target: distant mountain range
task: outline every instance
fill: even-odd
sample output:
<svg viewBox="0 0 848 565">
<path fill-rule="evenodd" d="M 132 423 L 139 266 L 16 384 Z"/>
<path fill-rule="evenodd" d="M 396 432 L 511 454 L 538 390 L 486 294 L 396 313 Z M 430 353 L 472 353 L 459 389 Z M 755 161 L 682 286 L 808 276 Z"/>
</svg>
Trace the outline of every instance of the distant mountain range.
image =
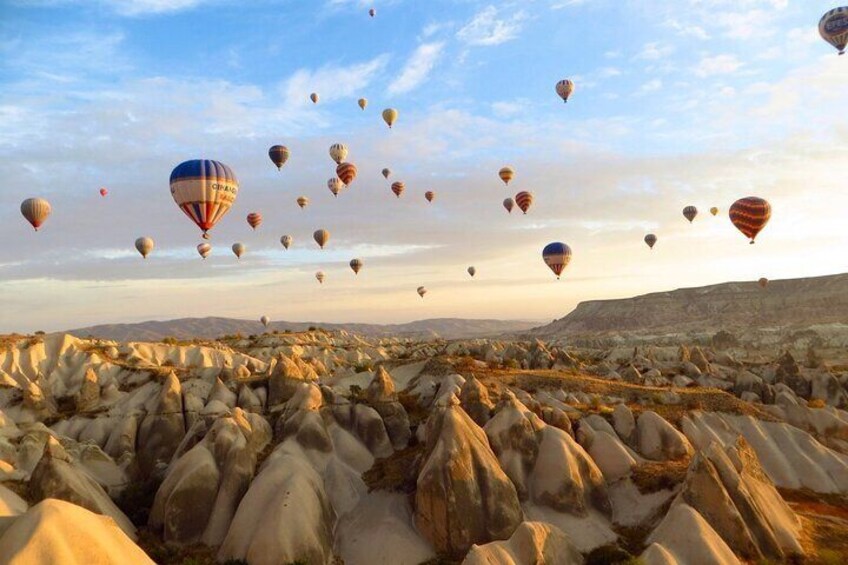
<svg viewBox="0 0 848 565">
<path fill-rule="evenodd" d="M 159 341 L 167 337 L 182 339 L 200 338 L 211 339 L 238 333 L 245 335 L 261 333 L 265 331 L 304 331 L 314 326 L 330 330 L 343 330 L 371 337 L 389 337 L 462 339 L 482 337 L 491 337 L 522 332 L 537 326 L 539 322 L 448 318 L 422 320 L 399 324 L 324 323 L 310 322 L 272 322 L 266 330 L 259 321 L 214 317 L 204 318 L 188 318 L 164 321 L 149 321 L 136 323 L 100 325 L 66 331 L 78 337 L 94 337 L 119 341 Z"/>
<path fill-rule="evenodd" d="M 732 282 L 708 286 L 647 294 L 626 299 L 589 301 L 580 303 L 570 314 L 547 325 L 530 331 L 530 335 L 547 338 L 615 332 L 663 332 L 674 333 L 718 331 L 722 329 L 730 331 L 743 331 L 765 328 L 804 328 L 809 326 L 839 323 L 848 324 L 848 273 L 828 276 L 771 281 L 766 288 L 761 288 L 757 282 Z"/>
</svg>

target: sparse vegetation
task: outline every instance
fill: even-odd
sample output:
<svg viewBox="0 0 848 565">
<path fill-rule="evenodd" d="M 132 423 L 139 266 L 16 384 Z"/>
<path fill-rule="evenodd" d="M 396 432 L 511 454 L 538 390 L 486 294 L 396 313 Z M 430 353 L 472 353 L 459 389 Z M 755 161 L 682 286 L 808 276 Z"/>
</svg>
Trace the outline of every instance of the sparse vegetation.
<svg viewBox="0 0 848 565">
<path fill-rule="evenodd" d="M 419 465 L 424 449 L 424 444 L 415 444 L 400 451 L 396 451 L 389 457 L 375 460 L 374 465 L 361 476 L 370 490 L 384 490 L 409 494 L 415 491 Z"/>
<path fill-rule="evenodd" d="M 631 475 L 632 480 L 642 494 L 647 494 L 663 490 L 668 490 L 672 489 L 684 481 L 687 473 L 689 463 L 688 459 L 679 461 L 647 462 L 634 466 Z"/>
</svg>

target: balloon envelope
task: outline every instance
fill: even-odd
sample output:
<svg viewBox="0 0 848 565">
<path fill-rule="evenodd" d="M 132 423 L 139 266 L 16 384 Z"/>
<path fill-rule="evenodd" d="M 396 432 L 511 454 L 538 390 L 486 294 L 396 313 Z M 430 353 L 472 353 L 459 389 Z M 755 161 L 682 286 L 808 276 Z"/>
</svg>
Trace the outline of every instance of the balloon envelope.
<svg viewBox="0 0 848 565">
<path fill-rule="evenodd" d="M 766 278 L 760 278 L 758 281 L 758 283 L 761 288 L 765 288 L 768 286 L 769 282 L 770 281 Z"/>
<path fill-rule="evenodd" d="M 567 102 L 574 90 L 574 83 L 568 79 L 564 79 L 559 81 L 556 85 L 555 89 L 557 94 L 563 99 L 563 102 Z"/>
<path fill-rule="evenodd" d="M 523 191 L 516 194 L 514 199 L 517 206 L 521 209 L 524 214 L 526 214 L 533 202 L 533 196 L 531 192 Z"/>
<path fill-rule="evenodd" d="M 511 167 L 506 166 L 500 169 L 498 174 L 502 181 L 503 181 L 507 186 L 514 176 L 515 172 Z"/>
<path fill-rule="evenodd" d="M 291 235 L 285 235 L 281 237 L 281 243 L 285 249 L 289 249 L 293 241 L 293 239 Z"/>
<path fill-rule="evenodd" d="M 769 221 L 771 214 L 771 206 L 767 201 L 761 198 L 752 196 L 737 200 L 731 207 L 729 213 L 731 221 L 738 230 L 750 239 L 750 243 L 753 244 L 757 236 Z"/>
<path fill-rule="evenodd" d="M 277 167 L 279 171 L 288 159 L 290 155 L 288 148 L 282 145 L 273 145 L 269 150 L 269 157 Z"/>
<path fill-rule="evenodd" d="M 435 197 L 435 193 L 432 191 L 428 191 L 426 192 L 425 193 L 425 198 L 428 202 L 432 202 L 433 201 Z"/>
<path fill-rule="evenodd" d="M 180 164 L 171 172 L 170 183 L 171 193 L 176 203 L 185 214 L 203 231 L 204 237 L 208 237 L 207 233 L 228 212 L 235 201 L 239 190 L 239 184 L 232 170 L 221 162 L 210 160 L 190 160 Z"/>
<path fill-rule="evenodd" d="M 211 253 L 212 247 L 209 243 L 200 243 L 197 247 L 198 254 L 205 260 L 209 255 Z"/>
<path fill-rule="evenodd" d="M 363 265 L 363 262 L 359 259 L 352 259 L 349 264 L 351 268 L 354 272 L 356 275 L 360 271 Z"/>
<path fill-rule="evenodd" d="M 268 327 L 270 320 L 267 316 L 263 316 L 260 318 L 260 322 L 261 322 L 263 326 Z"/>
<path fill-rule="evenodd" d="M 392 108 L 386 108 L 382 113 L 383 119 L 390 129 L 395 122 L 398 116 L 398 111 Z"/>
<path fill-rule="evenodd" d="M 405 185 L 402 181 L 397 181 L 391 184 L 391 188 L 392 192 L 399 198 L 405 189 Z"/>
<path fill-rule="evenodd" d="M 427 292 L 427 290 L 425 287 L 421 286 L 417 288 L 417 292 L 422 299 Z"/>
<path fill-rule="evenodd" d="M 503 205 L 509 214 L 510 213 L 514 207 L 515 204 L 513 199 L 511 198 L 507 198 L 503 201 Z"/>
<path fill-rule="evenodd" d="M 825 13 L 820 20 L 819 25 L 819 32 L 822 38 L 838 50 L 839 55 L 843 55 L 848 41 L 848 7 L 837 7 Z"/>
<path fill-rule="evenodd" d="M 297 198 L 297 202 L 298 206 L 302 209 L 306 207 L 309 203 L 309 199 L 304 196 L 302 196 Z"/>
<path fill-rule="evenodd" d="M 366 98 L 361 98 L 358 100 L 358 104 L 361 109 L 364 110 L 366 109 L 368 102 Z"/>
<path fill-rule="evenodd" d="M 348 149 L 346 145 L 339 143 L 337 143 L 330 146 L 329 153 L 332 159 L 338 164 L 342 163 L 348 155 Z"/>
<path fill-rule="evenodd" d="M 382 170 L 382 174 L 386 180 L 387 179 L 388 179 L 391 174 L 391 170 L 387 168 L 385 168 Z"/>
<path fill-rule="evenodd" d="M 310 94 L 310 99 L 313 103 L 317 104 L 317 103 L 319 100 L 319 95 L 316 93 L 314 92 Z"/>
<path fill-rule="evenodd" d="M 554 242 L 547 245 L 543 250 L 542 254 L 544 262 L 559 279 L 562 272 L 569 263 L 572 256 L 572 252 L 570 248 L 567 244 L 560 242 Z"/>
<path fill-rule="evenodd" d="M 108 190 L 105 188 L 101 188 L 99 191 L 100 195 L 103 197 L 107 196 L 108 194 Z"/>
<path fill-rule="evenodd" d="M 645 243 L 652 249 L 656 243 L 657 241 L 657 236 L 654 234 L 649 234 L 644 237 L 644 239 Z"/>
<path fill-rule="evenodd" d="M 336 167 L 336 173 L 339 179 L 346 185 L 350 185 L 355 179 L 357 174 L 357 170 L 356 166 L 352 163 L 347 162 L 343 162 Z"/>
<path fill-rule="evenodd" d="M 236 257 L 240 259 L 240 258 L 244 253 L 246 251 L 246 247 L 244 244 L 240 243 L 236 243 L 232 245 L 232 250 Z"/>
<path fill-rule="evenodd" d="M 20 209 L 23 216 L 33 227 L 37 231 L 50 215 L 52 212 L 52 208 L 49 202 L 42 198 L 28 198 L 22 202 Z"/>
<path fill-rule="evenodd" d="M 153 239 L 146 237 L 139 237 L 135 242 L 135 246 L 138 252 L 146 259 L 147 257 L 153 250 L 155 245 Z"/>
<path fill-rule="evenodd" d="M 334 196 L 337 196 L 341 190 L 346 186 L 338 177 L 334 177 L 328 180 L 327 185 L 329 189 Z"/>
<path fill-rule="evenodd" d="M 476 268 L 473 266 L 469 266 L 467 269 L 468 274 L 472 277 L 474 277 L 476 273 Z"/>
<path fill-rule="evenodd" d="M 326 244 L 329 240 L 330 234 L 327 230 L 323 229 L 319 229 L 314 232 L 313 237 L 317 244 L 323 249 Z"/>
<path fill-rule="evenodd" d="M 322 284 L 325 278 L 324 272 L 318 271 L 315 276 L 319 283 Z"/>
<path fill-rule="evenodd" d="M 255 230 L 262 222 L 262 217 L 260 213 L 254 212 L 247 215 L 247 221 L 251 228 Z"/>
<path fill-rule="evenodd" d="M 698 213 L 697 208 L 693 206 L 686 206 L 683 210 L 683 215 L 691 224 L 697 215 Z"/>
<path fill-rule="evenodd" d="M 711 215 L 715 216 L 718 214 L 719 210 L 717 207 L 711 207 L 710 210 Z"/>
</svg>

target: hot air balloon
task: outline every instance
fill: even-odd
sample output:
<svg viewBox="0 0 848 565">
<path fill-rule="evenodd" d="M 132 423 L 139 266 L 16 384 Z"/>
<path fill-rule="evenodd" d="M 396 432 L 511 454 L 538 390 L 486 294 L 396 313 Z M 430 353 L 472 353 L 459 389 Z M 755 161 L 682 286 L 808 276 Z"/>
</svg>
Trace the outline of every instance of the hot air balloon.
<svg viewBox="0 0 848 565">
<path fill-rule="evenodd" d="M 248 224 L 255 230 L 262 222 L 262 217 L 260 213 L 255 212 L 248 214 L 247 219 Z"/>
<path fill-rule="evenodd" d="M 715 216 L 718 214 L 719 210 L 717 207 L 711 207 L 710 210 L 711 215 Z"/>
<path fill-rule="evenodd" d="M 507 186 L 514 176 L 515 172 L 511 167 L 505 166 L 499 170 L 499 177 Z"/>
<path fill-rule="evenodd" d="M 382 111 L 382 115 L 383 119 L 390 129 L 392 127 L 398 116 L 398 111 L 392 108 L 388 108 Z"/>
<path fill-rule="evenodd" d="M 363 265 L 363 262 L 359 259 L 358 258 L 350 261 L 349 265 L 352 270 L 356 275 L 360 271 Z"/>
<path fill-rule="evenodd" d="M 269 326 L 270 320 L 268 317 L 263 315 L 260 319 L 260 323 L 261 322 L 263 326 L 267 328 Z"/>
<path fill-rule="evenodd" d="M 306 196 L 301 196 L 297 198 L 297 203 L 300 208 L 303 209 L 309 204 L 309 200 Z"/>
<path fill-rule="evenodd" d="M 337 196 L 339 193 L 345 186 L 341 179 L 337 178 L 338 177 L 333 177 L 327 181 L 327 186 L 334 196 Z"/>
<path fill-rule="evenodd" d="M 197 251 L 202 258 L 205 259 L 209 256 L 212 250 L 211 244 L 207 243 L 200 243 L 197 247 Z"/>
<path fill-rule="evenodd" d="M 758 283 L 760 287 L 764 289 L 768 286 L 769 282 L 768 278 L 763 277 L 758 280 Z"/>
<path fill-rule="evenodd" d="M 756 197 L 747 197 L 736 201 L 731 207 L 729 213 L 731 221 L 737 229 L 750 239 L 750 243 L 754 244 L 756 237 L 769 221 L 771 214 L 771 206 L 766 200 Z"/>
<path fill-rule="evenodd" d="M 560 242 L 555 242 L 547 245 L 542 251 L 543 260 L 559 279 L 562 272 L 569 263 L 572 256 L 572 252 L 570 248 L 567 244 Z"/>
<path fill-rule="evenodd" d="M 574 90 L 574 83 L 568 79 L 564 79 L 559 81 L 556 85 L 555 89 L 557 94 L 562 98 L 564 103 L 566 103 Z"/>
<path fill-rule="evenodd" d="M 319 229 L 313 233 L 313 237 L 317 244 L 323 249 L 325 245 L 329 240 L 331 234 L 327 230 L 323 229 Z"/>
<path fill-rule="evenodd" d="M 691 224 L 697 215 L 698 213 L 698 209 L 694 206 L 686 206 L 683 210 L 683 215 Z"/>
<path fill-rule="evenodd" d="M 210 160 L 189 160 L 175 167 L 170 176 L 170 185 L 171 193 L 176 203 L 183 211 L 203 232 L 204 239 L 208 239 L 208 232 L 230 209 L 238 194 L 239 184 L 232 170 L 221 162 Z"/>
<path fill-rule="evenodd" d="M 532 193 L 526 191 L 522 191 L 515 195 L 515 202 L 525 215 L 533 202 L 533 197 Z"/>
<path fill-rule="evenodd" d="M 468 274 L 472 277 L 474 277 L 476 273 L 476 268 L 473 266 L 469 266 L 467 269 Z"/>
<path fill-rule="evenodd" d="M 366 98 L 361 98 L 358 100 L 358 104 L 361 109 L 364 110 L 366 109 L 368 102 Z"/>
<path fill-rule="evenodd" d="M 323 284 L 325 277 L 324 273 L 322 271 L 318 271 L 315 276 L 319 283 L 319 284 Z"/>
<path fill-rule="evenodd" d="M 287 161 L 290 155 L 288 148 L 282 145 L 275 145 L 270 148 L 268 152 L 269 156 L 273 163 L 277 166 L 279 171 Z"/>
<path fill-rule="evenodd" d="M 647 234 L 644 238 L 645 243 L 646 243 L 652 250 L 657 241 L 657 236 L 654 234 Z"/>
<path fill-rule="evenodd" d="M 357 168 L 353 163 L 343 162 L 337 166 L 336 173 L 338 177 L 344 184 L 349 186 L 354 180 L 357 174 Z"/>
<path fill-rule="evenodd" d="M 376 9 L 372 8 L 369 11 L 369 16 L 373 18 L 376 14 Z"/>
<path fill-rule="evenodd" d="M 405 190 L 405 185 L 402 181 L 397 181 L 391 184 L 391 188 L 392 192 L 399 198 Z"/>
<path fill-rule="evenodd" d="M 236 243 L 232 245 L 232 250 L 238 260 L 243 255 L 246 250 L 246 246 L 244 244 L 240 243 Z"/>
<path fill-rule="evenodd" d="M 109 191 L 104 187 L 105 188 L 100 188 L 99 192 L 102 197 L 103 197 L 107 196 Z"/>
<path fill-rule="evenodd" d="M 503 205 L 506 210 L 510 214 L 515 204 L 514 200 L 511 198 L 507 198 L 503 201 Z"/>
<path fill-rule="evenodd" d="M 340 164 L 344 161 L 348 154 L 348 149 L 345 144 L 337 143 L 331 145 L 329 149 L 329 153 L 332 159 L 338 164 Z"/>
<path fill-rule="evenodd" d="M 388 179 L 391 174 L 391 170 L 387 168 L 385 168 L 382 170 L 382 174 L 386 180 L 387 179 Z"/>
<path fill-rule="evenodd" d="M 309 97 L 311 101 L 315 104 L 317 104 L 319 100 L 319 96 L 317 93 L 313 92 L 314 93 L 311 93 Z"/>
<path fill-rule="evenodd" d="M 280 241 L 282 245 L 285 249 L 289 249 L 289 248 L 293 241 L 293 239 L 291 235 L 283 235 L 280 240 Z"/>
<path fill-rule="evenodd" d="M 23 216 L 33 227 L 37 232 L 40 227 L 47 219 L 52 212 L 52 208 L 49 202 L 42 198 L 28 198 L 22 202 L 20 209 Z"/>
<path fill-rule="evenodd" d="M 425 193 L 425 198 L 428 202 L 432 202 L 433 201 L 435 197 L 435 193 L 432 191 L 428 191 L 426 192 Z"/>
<path fill-rule="evenodd" d="M 848 7 L 839 7 L 831 10 L 824 14 L 819 23 L 819 32 L 822 38 L 838 50 L 838 55 L 843 55 L 848 41 Z"/>
<path fill-rule="evenodd" d="M 427 289 L 425 287 L 421 286 L 417 288 L 417 292 L 419 296 L 423 299 L 426 293 L 427 293 Z"/>
<path fill-rule="evenodd" d="M 155 244 L 152 238 L 146 237 L 139 237 L 135 242 L 135 246 L 137 250 L 142 256 L 145 260 L 154 248 Z"/>
</svg>

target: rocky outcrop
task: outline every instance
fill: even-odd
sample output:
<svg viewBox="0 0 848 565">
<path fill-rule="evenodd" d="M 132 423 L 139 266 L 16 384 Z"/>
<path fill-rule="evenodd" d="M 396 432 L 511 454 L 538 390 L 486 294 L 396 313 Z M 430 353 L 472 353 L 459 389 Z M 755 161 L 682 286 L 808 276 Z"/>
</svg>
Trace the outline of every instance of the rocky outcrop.
<svg viewBox="0 0 848 565">
<path fill-rule="evenodd" d="M 474 545 L 461 565 L 487 565 L 498 564 L 523 565 L 553 564 L 564 565 L 582 565 L 584 561 L 582 556 L 569 539 L 561 530 L 549 524 L 537 522 L 522 522 L 508 541 L 497 541 L 482 545 Z"/>
<path fill-rule="evenodd" d="M 240 503 L 218 554 L 218 560 L 244 560 L 254 565 L 276 565 L 283 563 L 303 562 L 318 565 L 328 565 L 332 559 L 334 513 L 320 476 L 305 460 L 292 454 L 284 453 L 268 461 L 256 477 Z"/>
<path fill-rule="evenodd" d="M 268 403 L 269 407 L 283 403 L 289 400 L 295 393 L 297 389 L 306 379 L 300 368 L 293 360 L 281 353 L 278 357 L 269 378 Z"/>
<path fill-rule="evenodd" d="M 93 513 L 78 505 L 55 499 L 47 499 L 34 506 L 13 522 L 0 535 L 0 560 L 11 565 L 25 565 L 37 563 L 60 563 L 64 565 L 90 565 L 94 563 L 119 563 L 129 565 L 153 565 L 153 561 L 108 517 Z"/>
<path fill-rule="evenodd" d="M 162 385 L 153 407 L 143 419 L 138 429 L 138 443 L 139 449 L 137 453 L 139 467 L 145 475 L 164 472 L 164 468 L 170 461 L 186 431 L 186 424 L 184 416 L 182 392 L 180 383 L 175 373 L 171 372 L 165 379 Z"/>
<path fill-rule="evenodd" d="M 783 561 L 804 554 L 799 541 L 800 522 L 762 470 L 754 452 L 743 439 L 739 438 L 734 446 L 723 449 L 718 443 L 712 443 L 693 458 L 682 490 L 677 502 L 685 502 L 699 513 L 738 556 L 748 560 L 757 561 L 766 559 Z"/>
<path fill-rule="evenodd" d="M 370 406 L 375 409 L 382 419 L 387 433 L 394 449 L 399 450 L 407 446 L 411 437 L 409 419 L 405 409 L 398 399 L 393 380 L 384 367 L 380 366 L 376 372 L 366 391 L 366 398 Z"/>
<path fill-rule="evenodd" d="M 741 565 L 739 560 L 728 546 L 696 510 L 685 504 L 677 504 L 672 507 L 660 524 L 647 539 L 648 549 L 640 556 L 647 565 L 685 565 L 707 563 L 715 565 Z"/>
<path fill-rule="evenodd" d="M 84 471 L 76 467 L 68 454 L 58 441 L 51 436 L 47 439 L 41 459 L 33 472 L 29 482 L 29 495 L 35 502 L 53 498 L 69 502 L 87 509 L 95 513 L 110 517 L 130 538 L 135 539 L 135 528 L 133 524 L 113 502 L 101 486 Z"/>
<path fill-rule="evenodd" d="M 163 539 L 170 543 L 191 543 L 202 541 L 208 545 L 218 546 L 223 541 L 242 496 L 247 490 L 254 473 L 257 455 L 271 439 L 271 428 L 262 417 L 235 409 L 233 416 L 217 419 L 202 440 L 173 464 L 158 491 L 151 512 L 149 523 L 154 530 L 162 532 Z"/>
<path fill-rule="evenodd" d="M 506 393 L 498 406 L 497 412 L 485 427 L 485 431 L 502 467 L 513 483 L 521 500 L 528 500 L 555 510 L 577 516 L 585 516 L 591 507 L 605 513 L 610 513 L 610 505 L 602 473 L 582 447 L 568 434 L 562 430 L 545 424 L 538 416 L 530 411 L 511 393 Z"/>
<path fill-rule="evenodd" d="M 470 376 L 463 385 L 460 392 L 460 399 L 462 407 L 466 412 L 475 422 L 478 426 L 485 426 L 491 417 L 494 404 L 490 398 L 487 388 L 477 379 L 473 376 Z"/>
<path fill-rule="evenodd" d="M 490 447 L 486 435 L 460 407 L 457 398 L 447 406 L 436 410 L 427 423 L 427 440 L 423 465 L 418 478 L 415 499 L 415 521 L 419 530 L 440 552 L 459 557 L 465 554 L 473 544 L 481 544 L 509 538 L 522 521 L 522 514 L 515 488 L 503 471 Z"/>
<path fill-rule="evenodd" d="M 636 427 L 638 451 L 642 456 L 656 461 L 675 460 L 683 459 L 692 454 L 693 450 L 685 435 L 678 431 L 669 423 L 655 412 L 651 411 L 645 411 L 638 416 Z"/>
</svg>

